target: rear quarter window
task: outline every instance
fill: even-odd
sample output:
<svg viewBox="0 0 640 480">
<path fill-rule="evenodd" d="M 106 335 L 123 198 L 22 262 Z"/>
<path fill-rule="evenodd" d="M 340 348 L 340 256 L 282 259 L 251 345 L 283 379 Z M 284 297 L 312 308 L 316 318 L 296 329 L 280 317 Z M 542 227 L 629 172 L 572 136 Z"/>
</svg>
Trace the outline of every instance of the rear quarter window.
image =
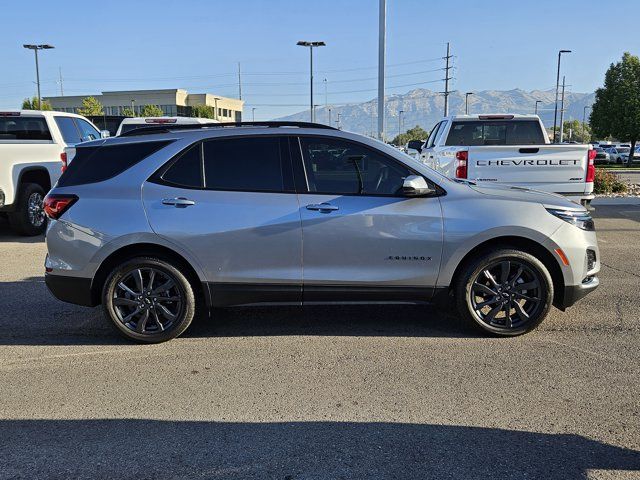
<svg viewBox="0 0 640 480">
<path fill-rule="evenodd" d="M 58 186 L 62 187 L 95 183 L 107 180 L 120 174 L 170 143 L 170 141 L 162 141 L 160 142 L 147 142 L 93 146 L 81 146 L 77 147 L 75 156 L 67 169 L 59 179 Z"/>
</svg>

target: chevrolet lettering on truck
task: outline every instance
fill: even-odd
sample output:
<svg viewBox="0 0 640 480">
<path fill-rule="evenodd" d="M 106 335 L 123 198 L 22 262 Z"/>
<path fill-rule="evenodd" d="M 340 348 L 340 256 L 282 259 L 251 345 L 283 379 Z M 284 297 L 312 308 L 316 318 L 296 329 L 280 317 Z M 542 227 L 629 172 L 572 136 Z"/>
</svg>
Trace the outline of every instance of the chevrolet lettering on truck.
<svg viewBox="0 0 640 480">
<path fill-rule="evenodd" d="M 420 161 L 451 178 L 463 179 L 479 183 L 486 182 L 499 183 L 564 195 L 574 202 L 588 206 L 593 197 L 593 183 L 595 175 L 594 161 L 597 153 L 590 145 L 570 144 L 551 144 L 541 120 L 536 115 L 463 115 L 446 117 L 435 126 L 420 151 Z"/>
</svg>

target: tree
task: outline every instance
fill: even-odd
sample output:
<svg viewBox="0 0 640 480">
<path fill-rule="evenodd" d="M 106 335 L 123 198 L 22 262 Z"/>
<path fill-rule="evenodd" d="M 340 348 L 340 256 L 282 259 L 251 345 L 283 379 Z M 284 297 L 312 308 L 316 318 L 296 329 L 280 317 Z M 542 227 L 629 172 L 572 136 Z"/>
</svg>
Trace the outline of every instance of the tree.
<svg viewBox="0 0 640 480">
<path fill-rule="evenodd" d="M 155 105 L 145 105 L 142 109 L 140 116 L 143 117 L 156 117 L 163 116 L 163 112 L 161 108 L 159 106 Z"/>
<path fill-rule="evenodd" d="M 202 118 L 215 119 L 215 112 L 214 107 L 206 105 L 193 105 L 191 111 L 191 117 L 197 117 Z"/>
<path fill-rule="evenodd" d="M 418 125 L 404 133 L 398 135 L 393 139 L 391 143 L 397 146 L 405 145 L 408 141 L 413 140 L 426 140 L 429 134 L 423 129 Z"/>
<path fill-rule="evenodd" d="M 623 141 L 630 141 L 632 152 L 640 136 L 640 61 L 638 57 L 625 52 L 621 61 L 615 64 L 611 64 L 605 75 L 604 86 L 596 90 L 595 102 L 590 117 L 590 125 L 595 136 L 602 138 L 611 136 Z"/>
<path fill-rule="evenodd" d="M 580 143 L 589 143 L 591 140 L 591 130 L 588 124 L 583 125 L 581 121 L 575 119 L 573 120 L 568 120 L 563 122 L 563 141 L 567 142 L 572 141 Z M 554 138 L 550 132 L 550 138 Z M 559 126 L 557 130 L 559 133 Z"/>
<path fill-rule="evenodd" d="M 82 106 L 78 110 L 78 114 L 85 116 L 95 116 L 104 115 L 103 107 L 101 103 L 94 97 L 90 96 L 91 97 L 85 97 L 82 101 Z"/>
<path fill-rule="evenodd" d="M 30 99 L 28 98 L 24 99 L 22 105 L 22 109 L 31 110 L 41 110 L 52 111 L 52 106 L 48 101 L 44 100 L 42 101 L 41 108 L 38 104 L 38 99 L 35 95 L 34 97 Z"/>
<path fill-rule="evenodd" d="M 135 115 L 134 111 L 130 108 L 126 107 L 127 108 L 123 108 L 122 113 L 123 116 L 130 117 L 135 117 Z"/>
</svg>

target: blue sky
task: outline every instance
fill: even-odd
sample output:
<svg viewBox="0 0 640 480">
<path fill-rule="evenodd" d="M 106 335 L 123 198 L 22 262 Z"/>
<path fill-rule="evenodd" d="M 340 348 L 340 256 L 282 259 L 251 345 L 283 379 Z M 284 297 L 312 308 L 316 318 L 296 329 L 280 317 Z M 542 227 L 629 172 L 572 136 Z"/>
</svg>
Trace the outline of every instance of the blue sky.
<svg viewBox="0 0 640 480">
<path fill-rule="evenodd" d="M 191 92 L 207 92 L 237 97 L 237 62 L 242 62 L 245 119 L 255 105 L 258 120 L 303 110 L 308 103 L 308 50 L 294 44 L 299 40 L 324 40 L 328 45 L 315 51 L 317 104 L 325 103 L 323 79 L 327 79 L 328 103 L 339 104 L 368 100 L 376 96 L 378 0 L 333 1 L 257 0 L 211 1 L 116 0 L 91 2 L 70 0 L 3 2 L 0 11 L 0 109 L 17 108 L 23 98 L 35 94 L 34 54 L 22 48 L 23 43 L 51 43 L 57 49 L 43 52 L 40 63 L 43 96 L 59 94 L 58 71 L 61 67 L 65 94 L 87 94 L 110 90 L 184 87 Z M 610 9 L 595 0 L 446 1 L 436 0 L 387 0 L 387 93 L 403 93 L 413 88 L 443 89 L 441 68 L 446 42 L 451 41 L 455 67 L 453 89 L 466 90 L 546 89 L 554 87 L 557 49 L 564 48 L 575 52 L 563 58 L 563 71 L 573 91 L 588 92 L 601 85 L 605 69 L 625 51 L 640 54 L 638 2 L 634 0 L 616 0 Z"/>
</svg>

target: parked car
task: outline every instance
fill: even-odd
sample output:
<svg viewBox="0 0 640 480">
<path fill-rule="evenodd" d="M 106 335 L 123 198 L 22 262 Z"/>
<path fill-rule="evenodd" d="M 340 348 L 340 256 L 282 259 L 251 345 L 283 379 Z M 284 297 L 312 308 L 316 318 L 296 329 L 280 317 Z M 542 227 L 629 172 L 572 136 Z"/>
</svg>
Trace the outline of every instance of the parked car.
<svg viewBox="0 0 640 480">
<path fill-rule="evenodd" d="M 633 156 L 631 158 L 631 162 L 629 162 L 630 153 L 622 155 L 623 163 L 627 164 L 632 163 L 636 163 L 640 162 L 640 147 L 635 147 Z M 630 152 L 630 148 L 629 151 Z"/>
<path fill-rule="evenodd" d="M 594 164 L 607 164 L 611 163 L 610 156 L 609 152 L 602 147 L 595 147 L 595 153 L 596 151 L 594 162 Z"/>
<path fill-rule="evenodd" d="M 628 156 L 630 149 L 629 147 L 624 147 L 613 147 L 608 150 L 607 154 L 608 152 L 610 163 L 621 164 L 626 162 L 625 157 L 629 157 Z"/>
<path fill-rule="evenodd" d="M 563 310 L 597 287 L 600 264 L 594 224 L 587 210 L 563 197 L 529 189 L 449 179 L 394 148 L 376 140 L 321 125 L 291 122 L 268 122 L 228 128 L 168 127 L 136 132 L 79 146 L 76 157 L 44 202 L 51 221 L 47 232 L 46 285 L 61 300 L 88 306 L 102 304 L 105 315 L 121 334 L 139 342 L 161 342 L 178 336 L 189 326 L 199 305 L 207 307 L 267 304 L 305 304 L 353 302 L 423 303 L 452 298 L 462 319 L 492 334 L 511 336 L 531 331 L 544 319 L 553 304 Z"/>
<path fill-rule="evenodd" d="M 167 126 L 172 125 L 194 125 L 215 123 L 219 123 L 217 120 L 205 118 L 189 117 L 128 117 L 121 121 L 116 133 L 117 136 L 137 128 L 163 125 Z"/>
<path fill-rule="evenodd" d="M 499 114 L 495 115 L 467 115 L 446 117 L 435 126 L 422 149 L 420 159 L 427 165 L 451 178 L 469 179 L 481 184 L 507 184 L 562 194 L 574 201 L 587 206 L 593 197 L 593 185 L 595 171 L 593 162 L 595 153 L 591 151 L 591 145 L 550 144 L 546 131 L 538 116 L 528 115 Z"/>
<path fill-rule="evenodd" d="M 11 226 L 17 234 L 30 236 L 44 233 L 46 222 L 42 201 L 45 195 L 58 178 L 64 165 L 64 151 L 65 147 L 100 138 L 109 132 L 100 133 L 96 127 L 82 116 L 64 112 L 21 110 L 17 111 L 0 112 L 0 215 L 8 217 Z"/>
</svg>

